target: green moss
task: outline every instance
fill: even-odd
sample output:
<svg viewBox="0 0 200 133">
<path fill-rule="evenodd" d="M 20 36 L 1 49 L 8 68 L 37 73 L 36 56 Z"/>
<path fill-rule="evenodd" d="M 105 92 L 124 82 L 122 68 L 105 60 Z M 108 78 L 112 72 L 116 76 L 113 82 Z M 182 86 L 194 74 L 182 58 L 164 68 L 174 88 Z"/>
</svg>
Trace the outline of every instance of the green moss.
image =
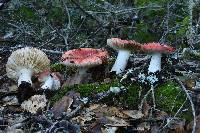
<svg viewBox="0 0 200 133">
<path fill-rule="evenodd" d="M 189 52 L 185 52 L 183 56 L 184 56 L 185 59 L 189 59 L 196 60 L 200 61 L 200 52 L 195 53 L 195 54 L 191 52 L 187 51 Z"/>
<path fill-rule="evenodd" d="M 186 98 L 186 96 L 185 92 L 183 92 L 178 84 L 171 81 L 166 83 L 162 85 L 161 85 L 156 88 L 156 95 L 155 93 L 157 108 L 164 111 L 173 116 L 178 110 L 184 102 Z M 180 112 L 177 117 L 180 117 L 185 119 L 189 121 L 193 118 L 192 117 L 191 109 L 188 110 L 184 112 Z M 188 101 L 187 101 L 184 106 L 183 109 L 190 107 L 190 105 Z"/>
<path fill-rule="evenodd" d="M 81 96 L 84 97 L 90 96 L 94 93 L 104 92 L 105 91 L 109 90 L 111 86 L 121 86 L 119 82 L 116 80 L 112 81 L 114 82 L 103 84 L 93 84 L 95 83 L 91 84 L 93 83 L 89 84 L 83 84 L 70 86 L 66 86 L 64 87 L 54 95 L 55 96 L 51 98 L 51 100 L 53 103 L 58 100 L 62 97 L 69 91 L 73 90 L 80 93 Z"/>
<path fill-rule="evenodd" d="M 195 47 L 198 49 L 200 49 L 200 43 L 196 43 L 198 44 L 195 44 Z"/>
<path fill-rule="evenodd" d="M 110 83 L 100 84 L 83 84 L 71 86 L 67 86 L 62 89 L 55 94 L 51 99 L 51 103 L 53 104 L 54 103 L 64 96 L 67 92 L 73 90 L 80 93 L 81 96 L 84 97 L 92 96 L 92 94 L 95 94 L 100 92 L 104 92 L 110 89 L 110 87 L 119 87 L 123 86 L 120 82 L 117 79 Z M 117 95 L 113 94 L 108 96 L 101 100 L 101 102 L 106 103 L 116 104 L 116 106 L 119 105 L 119 102 L 123 107 L 128 108 L 136 108 L 138 107 L 139 93 L 139 89 L 140 87 L 136 85 L 131 85 L 127 86 L 124 86 L 127 90 L 126 91 L 126 92 L 120 95 Z M 115 97 L 115 99 L 113 102 L 113 97 Z"/>
<path fill-rule="evenodd" d="M 104 92 L 110 89 L 110 87 L 119 87 L 123 86 L 127 89 L 124 93 L 115 95 L 116 94 L 112 94 L 107 97 L 106 97 L 100 101 L 100 102 L 108 104 L 115 106 L 119 106 L 124 108 L 125 109 L 137 109 L 139 102 L 140 104 L 140 99 L 139 95 L 141 90 L 140 91 L 140 86 L 136 84 L 132 84 L 124 85 L 117 80 L 117 79 L 110 83 L 98 84 L 91 83 L 93 84 L 83 84 L 71 86 L 66 86 L 60 90 L 50 99 L 52 104 L 59 100 L 61 98 L 69 91 L 73 90 L 77 92 L 79 92 L 82 97 L 87 97 L 100 92 Z M 173 116 L 178 110 L 184 102 L 186 98 L 186 94 L 182 91 L 179 85 L 173 82 L 168 82 L 161 85 L 156 88 L 155 89 L 156 104 L 158 109 L 167 112 L 168 114 Z M 189 121 L 193 118 L 192 117 L 191 109 L 189 108 L 190 109 L 184 112 L 180 112 L 177 117 L 185 118 L 188 122 Z M 189 102 L 186 102 L 183 108 L 184 109 L 190 107 Z"/>
<path fill-rule="evenodd" d="M 66 66 L 65 65 L 58 63 L 54 63 L 56 64 L 51 64 L 51 66 L 50 66 L 52 71 L 54 71 L 61 72 L 66 70 Z"/>
<path fill-rule="evenodd" d="M 58 63 L 54 63 L 56 64 L 51 64 L 51 66 L 50 66 L 52 71 L 55 72 L 67 73 L 67 75 L 70 75 L 75 73 L 76 72 L 76 68 L 71 68 L 65 66 L 65 65 Z"/>
<path fill-rule="evenodd" d="M 131 85 L 127 87 L 127 92 L 123 94 L 122 99 L 123 104 L 129 108 L 134 109 L 136 109 L 137 108 L 139 103 L 138 100 L 139 102 L 139 97 L 140 87 L 137 85 Z"/>
<path fill-rule="evenodd" d="M 168 112 L 171 112 L 171 108 L 174 106 L 173 110 L 172 111 L 176 112 L 178 110 L 185 100 L 186 96 L 184 92 L 182 92 L 180 86 L 177 84 L 173 82 L 168 82 L 162 85 L 157 88 L 156 89 L 156 101 L 158 106 L 162 109 L 163 109 Z"/>
</svg>

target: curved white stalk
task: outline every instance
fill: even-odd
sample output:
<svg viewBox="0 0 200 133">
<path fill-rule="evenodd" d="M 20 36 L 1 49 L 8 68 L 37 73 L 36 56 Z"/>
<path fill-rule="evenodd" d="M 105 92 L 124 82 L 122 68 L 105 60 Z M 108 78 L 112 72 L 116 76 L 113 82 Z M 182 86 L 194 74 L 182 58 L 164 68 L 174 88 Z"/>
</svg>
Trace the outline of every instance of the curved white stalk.
<svg viewBox="0 0 200 133">
<path fill-rule="evenodd" d="M 130 54 L 131 52 L 127 50 L 119 50 L 117 58 L 114 65 L 113 66 L 111 70 L 111 72 L 114 71 L 117 73 L 115 74 L 119 74 L 123 72 L 124 72 L 125 69 L 129 58 L 130 56 Z"/>
<path fill-rule="evenodd" d="M 153 53 L 151 56 L 151 59 L 150 64 L 148 69 L 148 73 L 152 72 L 153 73 L 158 72 L 156 71 L 161 71 L 161 53 L 155 52 L 157 53 Z"/>
<path fill-rule="evenodd" d="M 47 78 L 46 76 L 46 78 L 43 85 L 40 87 L 43 89 L 47 89 L 51 90 L 52 89 L 54 80 L 53 77 L 49 75 Z"/>
<path fill-rule="evenodd" d="M 54 79 L 53 84 L 52 90 L 58 90 L 59 89 L 61 85 L 60 80 Z"/>
<path fill-rule="evenodd" d="M 19 72 L 18 87 L 22 82 L 23 81 L 30 83 L 32 86 L 32 82 L 31 78 L 33 73 L 32 70 L 24 68 L 25 69 L 21 69 Z"/>
</svg>

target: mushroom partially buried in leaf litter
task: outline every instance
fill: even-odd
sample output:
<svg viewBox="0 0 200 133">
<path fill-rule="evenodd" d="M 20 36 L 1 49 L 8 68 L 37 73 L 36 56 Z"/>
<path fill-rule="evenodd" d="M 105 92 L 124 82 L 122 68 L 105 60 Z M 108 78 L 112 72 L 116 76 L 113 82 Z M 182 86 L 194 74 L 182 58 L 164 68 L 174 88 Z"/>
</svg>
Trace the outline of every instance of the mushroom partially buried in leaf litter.
<svg viewBox="0 0 200 133">
<path fill-rule="evenodd" d="M 76 67 L 78 68 L 78 72 L 79 78 L 78 76 L 76 84 L 79 84 L 82 77 L 86 74 L 88 69 L 92 67 L 94 67 L 102 64 L 107 63 L 108 56 L 108 52 L 104 50 L 100 49 L 86 48 L 80 48 L 78 49 L 70 50 L 64 53 L 61 58 L 61 63 L 69 67 Z"/>
<path fill-rule="evenodd" d="M 47 70 L 43 71 L 43 72 L 39 74 L 38 79 L 39 82 L 43 82 L 42 83 L 41 89 L 47 90 L 45 89 L 52 90 L 58 90 L 60 88 L 61 84 L 61 75 L 57 72 L 51 72 L 50 70 Z"/>
<path fill-rule="evenodd" d="M 154 73 L 158 71 L 161 71 L 161 59 L 162 53 L 165 54 L 169 54 L 175 51 L 175 49 L 174 48 L 170 46 L 165 44 L 156 43 L 152 42 L 154 43 L 149 43 L 142 45 L 142 49 L 145 53 L 146 52 L 150 53 L 151 57 L 151 59 L 148 69 L 148 73 Z"/>
<path fill-rule="evenodd" d="M 133 40 L 124 40 L 117 38 L 110 38 L 112 39 L 107 39 L 107 45 L 108 45 L 113 48 L 113 49 L 118 50 L 118 55 L 116 60 L 111 70 L 111 72 L 116 72 L 117 75 L 119 75 L 124 72 L 125 69 L 129 58 L 131 53 L 131 51 L 140 51 L 141 49 L 141 44 Z"/>
<path fill-rule="evenodd" d="M 23 101 L 21 105 L 22 109 L 23 109 L 31 113 L 36 114 L 39 109 L 43 109 L 42 110 L 46 107 L 47 100 L 45 95 L 35 95 L 33 96 L 27 100 Z"/>
</svg>

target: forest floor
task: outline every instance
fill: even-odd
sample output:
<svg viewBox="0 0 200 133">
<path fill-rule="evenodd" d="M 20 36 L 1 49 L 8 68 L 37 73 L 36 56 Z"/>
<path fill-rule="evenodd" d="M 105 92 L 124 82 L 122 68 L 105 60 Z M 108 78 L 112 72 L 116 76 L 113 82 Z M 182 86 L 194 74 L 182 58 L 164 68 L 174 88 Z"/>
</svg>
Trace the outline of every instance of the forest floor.
<svg viewBox="0 0 200 133">
<path fill-rule="evenodd" d="M 8 48 L 3 50 L 0 55 L 0 85 L 1 83 L 0 90 L 1 97 L 0 106 L 0 132 L 44 132 L 48 133 L 57 132 L 69 132 L 73 133 L 77 132 L 101 132 L 105 133 L 122 132 L 139 132 L 141 133 L 150 132 L 154 133 L 159 132 L 191 132 L 193 129 L 193 123 L 197 123 L 196 131 L 199 132 L 199 111 L 200 67 L 200 63 L 198 59 L 190 58 L 184 59 L 181 53 L 177 56 L 182 56 L 176 59 L 164 57 L 163 66 L 162 71 L 158 74 L 159 80 L 154 86 L 155 100 L 155 104 L 152 97 L 151 87 L 147 84 L 141 83 L 137 76 L 141 73 L 146 73 L 147 66 L 149 61 L 148 57 L 142 55 L 136 59 L 131 58 L 127 67 L 127 71 L 121 76 L 117 76 L 108 72 L 114 59 L 111 59 L 107 66 L 101 66 L 100 68 L 93 70 L 94 69 L 89 70 L 87 77 L 82 84 L 73 85 L 73 75 L 75 70 L 68 69 L 57 63 L 52 64 L 52 70 L 59 72 L 63 75 L 63 83 L 62 88 L 54 92 L 46 92 L 45 95 L 47 96 L 48 100 L 46 108 L 42 110 L 38 110 L 37 113 L 33 114 L 22 109 L 16 99 L 17 87 L 16 83 L 7 77 L 6 74 L 5 65 L 12 50 Z M 51 59 L 55 61 L 60 57 L 58 55 Z M 101 75 L 94 74 L 101 70 Z M 65 76 L 66 72 L 70 75 Z"/>
</svg>

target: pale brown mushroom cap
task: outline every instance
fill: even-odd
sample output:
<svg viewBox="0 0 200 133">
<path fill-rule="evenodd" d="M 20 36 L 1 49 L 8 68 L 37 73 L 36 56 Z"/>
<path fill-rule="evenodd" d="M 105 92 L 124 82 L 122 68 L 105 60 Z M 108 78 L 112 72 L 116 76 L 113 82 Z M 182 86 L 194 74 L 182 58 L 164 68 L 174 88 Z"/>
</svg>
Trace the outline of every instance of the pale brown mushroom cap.
<svg viewBox="0 0 200 133">
<path fill-rule="evenodd" d="M 78 49 L 70 50 L 64 53 L 61 58 L 62 63 L 68 66 L 77 67 L 91 67 L 103 64 L 103 63 L 107 62 L 108 54 L 108 52 L 104 50 L 99 49 L 87 48 L 82 48 Z"/>
<path fill-rule="evenodd" d="M 14 79 L 14 80 L 18 80 L 19 76 L 19 74 L 18 72 L 22 69 L 31 69 L 33 72 L 33 74 L 36 74 L 41 72 L 46 69 L 50 69 L 50 61 L 47 56 L 44 52 L 36 48 L 29 47 L 25 47 L 17 50 L 13 52 L 12 53 L 8 59 L 6 66 L 6 70 L 7 74 L 8 77 Z"/>
<path fill-rule="evenodd" d="M 45 95 L 35 95 L 33 96 L 29 99 L 24 101 L 21 105 L 21 107 L 25 110 L 34 114 L 37 113 L 38 110 L 40 109 L 44 109 L 46 106 L 47 100 Z"/>
<path fill-rule="evenodd" d="M 140 50 L 141 48 L 141 44 L 133 40 L 123 40 L 119 38 L 110 38 L 112 39 L 107 39 L 107 45 L 108 45 L 113 48 L 117 50 L 123 49 L 124 50 L 131 50 L 129 51 L 134 50 Z"/>
</svg>

